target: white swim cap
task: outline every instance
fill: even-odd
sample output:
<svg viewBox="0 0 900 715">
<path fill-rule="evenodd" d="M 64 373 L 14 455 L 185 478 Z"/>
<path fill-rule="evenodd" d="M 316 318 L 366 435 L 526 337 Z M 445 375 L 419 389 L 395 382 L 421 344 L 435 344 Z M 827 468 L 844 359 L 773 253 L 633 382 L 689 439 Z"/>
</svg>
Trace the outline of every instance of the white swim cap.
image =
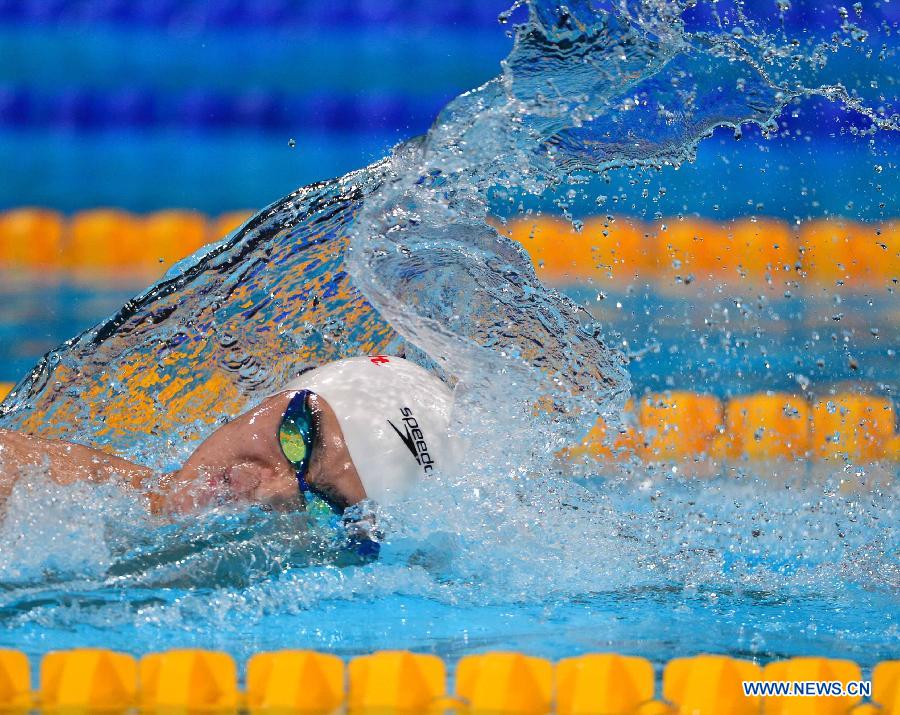
<svg viewBox="0 0 900 715">
<path fill-rule="evenodd" d="M 284 387 L 283 391 L 310 390 L 323 398 L 337 416 L 352 460 L 369 498 L 385 505 L 403 498 L 419 480 L 442 466 L 449 457 L 448 428 L 453 397 L 447 385 L 423 368 L 405 359 L 387 356 L 375 356 L 344 359 L 304 373 Z"/>
</svg>

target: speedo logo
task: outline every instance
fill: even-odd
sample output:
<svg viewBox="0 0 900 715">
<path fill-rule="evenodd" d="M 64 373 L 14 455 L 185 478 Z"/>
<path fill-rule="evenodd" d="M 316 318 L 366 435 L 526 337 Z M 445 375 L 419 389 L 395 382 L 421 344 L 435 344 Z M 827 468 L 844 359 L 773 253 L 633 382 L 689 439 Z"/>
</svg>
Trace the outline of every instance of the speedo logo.
<svg viewBox="0 0 900 715">
<path fill-rule="evenodd" d="M 433 471 L 434 460 L 430 454 L 422 431 L 410 408 L 402 407 L 401 412 L 404 431 L 401 431 L 390 419 L 388 422 L 426 473 Z"/>
</svg>

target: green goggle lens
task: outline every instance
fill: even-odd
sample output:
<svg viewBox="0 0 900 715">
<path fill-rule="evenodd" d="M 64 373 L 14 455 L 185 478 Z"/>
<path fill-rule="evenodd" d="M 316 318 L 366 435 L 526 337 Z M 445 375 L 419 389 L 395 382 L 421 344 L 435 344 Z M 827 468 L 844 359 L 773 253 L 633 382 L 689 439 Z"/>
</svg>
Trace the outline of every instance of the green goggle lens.
<svg viewBox="0 0 900 715">
<path fill-rule="evenodd" d="M 308 467 L 315 435 L 315 419 L 312 411 L 308 404 L 308 398 L 312 393 L 306 389 L 296 393 L 290 401 L 282 419 L 279 430 L 279 439 L 282 451 L 287 459 L 294 467 L 301 491 L 310 491 L 306 479 Z"/>
</svg>

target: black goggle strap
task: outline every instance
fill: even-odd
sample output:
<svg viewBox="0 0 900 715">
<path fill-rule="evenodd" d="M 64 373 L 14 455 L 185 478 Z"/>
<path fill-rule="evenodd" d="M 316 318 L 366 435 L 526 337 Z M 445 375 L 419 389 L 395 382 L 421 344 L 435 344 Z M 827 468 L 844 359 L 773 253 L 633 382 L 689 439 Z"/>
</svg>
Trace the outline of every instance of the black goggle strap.
<svg viewBox="0 0 900 715">
<path fill-rule="evenodd" d="M 286 458 L 294 466 L 299 487 L 302 492 L 311 492 L 310 488 L 306 478 L 315 438 L 315 417 L 307 399 L 313 394 L 308 390 L 300 390 L 293 395 L 286 409 L 279 428 L 279 439 L 281 448 Z"/>
</svg>

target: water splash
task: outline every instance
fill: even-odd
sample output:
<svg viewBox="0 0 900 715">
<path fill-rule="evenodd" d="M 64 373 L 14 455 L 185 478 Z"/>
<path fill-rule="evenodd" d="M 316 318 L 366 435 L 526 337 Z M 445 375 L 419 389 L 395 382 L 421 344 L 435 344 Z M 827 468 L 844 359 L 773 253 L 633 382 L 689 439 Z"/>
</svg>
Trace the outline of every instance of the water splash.
<svg viewBox="0 0 900 715">
<path fill-rule="evenodd" d="M 503 191 L 541 193 L 568 183 L 579 185 L 581 172 L 605 172 L 620 166 L 677 164 L 689 160 L 697 143 L 717 127 L 755 123 L 767 129 L 787 104 L 812 94 L 843 101 L 883 129 L 898 129 L 898 118 L 887 102 L 874 110 L 839 84 L 808 84 L 810 64 L 823 74 L 828 42 L 804 46 L 763 33 L 740 4 L 712 3 L 715 29 L 689 30 L 683 13 L 695 3 L 663 2 L 590 3 L 583 0 L 565 4 L 530 2 L 527 19 L 515 28 L 514 46 L 499 77 L 451 102 L 426 136 L 401 144 L 388 159 L 340 179 L 303 188 L 261 212 L 230 238 L 175 268 L 162 282 L 127 304 L 117 316 L 50 353 L 4 404 L 0 424 L 102 443 L 143 456 L 169 453 L 212 428 L 216 415 L 234 414 L 308 366 L 359 352 L 406 352 L 434 361 L 462 383 L 491 381 L 497 372 L 515 370 L 573 408 L 570 395 L 586 398 L 580 409 L 591 415 L 615 408 L 615 398 L 628 390 L 620 356 L 603 346 L 586 312 L 539 283 L 526 254 L 487 223 L 489 209 Z"/>
</svg>

